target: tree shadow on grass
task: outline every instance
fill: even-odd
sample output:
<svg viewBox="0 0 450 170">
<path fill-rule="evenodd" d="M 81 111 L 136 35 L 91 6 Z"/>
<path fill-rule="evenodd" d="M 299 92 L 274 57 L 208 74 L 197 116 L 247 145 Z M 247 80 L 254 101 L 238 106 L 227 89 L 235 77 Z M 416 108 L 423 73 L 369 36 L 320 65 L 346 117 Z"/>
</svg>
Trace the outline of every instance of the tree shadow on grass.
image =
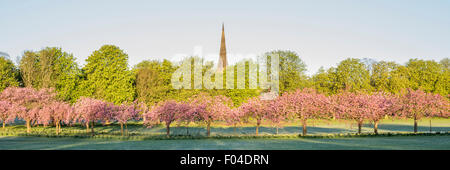
<svg viewBox="0 0 450 170">
<path fill-rule="evenodd" d="M 254 135 L 256 132 L 256 127 L 235 127 L 237 128 L 229 127 L 211 127 L 211 134 L 216 135 Z M 171 127 L 171 135 L 203 135 L 207 132 L 205 127 L 187 127 L 182 126 L 178 127 Z M 308 134 L 314 134 L 337 133 L 349 133 L 353 132 L 351 129 L 339 128 L 312 127 L 307 127 Z M 302 127 L 290 126 L 286 126 L 278 129 L 278 134 L 297 134 L 302 133 Z M 274 127 L 267 127 L 259 127 L 259 134 L 263 135 L 270 135 L 277 134 L 277 129 Z M 152 133 L 153 132 L 158 133 L 164 133 L 166 128 L 160 128 L 158 129 L 153 129 Z"/>
<path fill-rule="evenodd" d="M 141 149 L 160 150 L 207 149 L 244 150 L 251 149 L 262 150 L 266 149 L 287 150 L 314 149 L 312 150 L 323 149 L 331 150 L 334 149 L 381 149 L 385 150 L 396 149 L 448 149 L 450 145 L 450 136 L 399 136 L 397 137 L 368 137 L 346 138 L 305 138 L 283 139 L 218 139 L 186 140 L 182 139 L 176 140 L 156 140 L 130 141 L 99 139 L 67 138 L 52 138 L 30 137 L 0 137 L 0 149 L 38 150 L 41 149 L 57 149 L 68 150 L 72 149 L 93 150 L 101 149 L 112 150 L 137 150 Z"/>
<path fill-rule="evenodd" d="M 420 137 L 409 136 L 405 137 L 391 137 L 369 138 L 356 138 L 334 139 L 306 139 L 302 138 L 298 139 L 216 139 L 190 140 L 157 140 L 135 141 L 121 141 L 91 140 L 87 139 L 75 140 L 68 140 L 54 141 L 47 143 L 40 141 L 34 142 L 34 147 L 26 146 L 22 143 L 21 149 L 85 149 L 89 150 L 94 149 L 100 149 L 133 150 L 139 149 L 162 150 L 206 150 L 210 149 L 219 150 L 245 150 L 249 149 L 262 150 L 266 149 L 287 150 L 299 150 L 303 149 L 316 150 L 327 149 L 325 150 L 342 149 L 356 149 L 369 150 L 374 149 L 378 150 L 405 149 L 441 149 L 449 146 L 448 139 L 450 138 L 446 136 L 424 136 Z"/>
<path fill-rule="evenodd" d="M 357 133 L 357 126 L 348 124 L 341 124 L 331 125 L 320 125 L 316 126 L 312 125 L 307 126 L 308 134 L 325 134 L 348 133 Z M 132 123 L 128 124 L 128 132 L 132 135 L 146 136 L 157 135 L 165 135 L 166 129 L 164 125 L 159 125 L 149 128 L 144 127 L 141 123 Z M 255 135 L 256 126 L 247 126 L 241 127 L 211 127 L 211 135 Z M 174 125 L 171 128 L 171 135 L 196 136 L 206 136 L 206 127 L 201 125 L 195 127 L 189 126 L 190 127 Z M 384 123 L 382 122 L 379 126 L 379 132 L 413 132 L 413 124 L 396 124 Z M 95 132 L 100 134 L 121 135 L 120 129 L 120 125 L 116 124 L 104 125 L 100 124 L 96 124 L 95 128 Z M 85 134 L 87 128 L 79 124 L 71 126 L 66 126 L 62 127 L 62 131 L 67 134 Z M 302 126 L 286 126 L 278 129 L 278 134 L 302 134 Z M 259 134 L 264 135 L 273 135 L 277 134 L 277 130 L 275 127 L 267 126 L 263 126 L 259 128 Z M 44 127 L 40 126 L 38 127 L 32 127 L 32 131 L 39 132 L 45 132 L 54 133 L 54 127 Z M 6 131 L 25 132 L 26 128 L 24 125 L 19 125 L 15 126 L 8 126 Z M 450 126 L 445 126 L 445 124 L 440 124 L 440 126 L 432 126 L 432 131 L 450 131 Z M 363 125 L 362 133 L 369 133 L 373 132 L 373 124 L 367 123 Z M 419 132 L 430 132 L 430 127 L 425 124 L 419 124 L 418 129 Z"/>
<path fill-rule="evenodd" d="M 414 130 L 414 126 L 412 125 L 403 125 L 385 124 L 380 124 L 378 127 L 379 130 L 382 131 L 401 132 L 411 132 Z M 431 126 L 431 130 L 435 132 L 438 131 L 450 131 L 450 127 L 436 126 Z M 421 132 L 429 132 L 430 130 L 430 126 L 418 126 L 418 131 Z"/>
<path fill-rule="evenodd" d="M 222 135 L 254 135 L 257 127 L 236 127 L 236 129 L 232 127 L 211 127 L 211 134 Z M 307 134 L 325 134 L 348 133 L 357 133 L 357 126 L 349 127 L 317 127 L 319 126 L 311 127 L 307 126 Z M 197 135 L 206 133 L 206 127 L 180 127 L 175 127 L 171 128 L 171 133 L 177 135 Z M 413 125 L 403 125 L 383 124 L 378 125 L 379 132 L 413 132 Z M 278 129 L 278 134 L 298 134 L 302 133 L 302 127 L 296 126 L 287 126 Z M 277 129 L 273 127 L 267 127 L 259 127 L 259 134 L 264 134 L 268 135 L 273 134 L 277 134 Z M 373 132 L 373 124 L 364 124 L 362 129 L 362 133 Z M 450 131 L 450 127 L 440 126 L 431 127 L 433 132 L 440 131 Z M 418 126 L 418 132 L 430 132 L 430 127 L 428 126 Z M 165 132 L 165 128 L 162 128 L 154 132 Z"/>
</svg>

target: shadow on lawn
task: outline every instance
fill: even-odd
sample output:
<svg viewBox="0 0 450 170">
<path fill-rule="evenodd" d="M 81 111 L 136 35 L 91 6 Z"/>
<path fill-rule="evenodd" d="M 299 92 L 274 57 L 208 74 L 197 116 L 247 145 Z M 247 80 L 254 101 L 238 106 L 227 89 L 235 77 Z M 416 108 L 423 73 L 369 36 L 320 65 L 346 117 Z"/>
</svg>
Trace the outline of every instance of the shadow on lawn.
<svg viewBox="0 0 450 170">
<path fill-rule="evenodd" d="M 191 149 L 195 150 L 200 149 L 206 150 L 210 149 L 219 150 L 246 150 L 250 149 L 261 150 L 267 149 L 286 150 L 297 150 L 301 149 L 316 150 L 325 149 L 329 150 L 338 149 L 380 149 L 384 150 L 397 149 L 448 149 L 449 143 L 449 136 L 405 136 L 401 137 L 360 138 L 332 139 L 310 139 L 306 138 L 288 139 L 279 139 L 275 140 L 269 139 L 229 139 L 225 140 L 217 139 L 193 140 L 156 140 L 134 141 L 82 139 L 59 138 L 55 139 L 31 137 L 7 137 L 0 140 L 0 149 L 17 149 L 26 150 L 30 149 L 34 150 L 45 149 L 55 150 L 56 149 L 69 150 L 73 149 L 92 150 L 108 150 L 112 149 L 117 150 L 139 150 L 143 149 L 158 150 L 176 150 Z"/>
<path fill-rule="evenodd" d="M 385 124 L 380 124 L 378 128 L 383 131 L 413 131 L 413 127 L 414 128 L 412 124 L 410 125 L 403 125 Z M 434 131 L 450 131 L 450 127 L 432 126 L 431 125 L 431 130 Z M 421 132 L 429 132 L 430 130 L 430 126 L 422 125 L 423 126 L 418 126 L 418 131 Z"/>
<path fill-rule="evenodd" d="M 357 133 L 357 127 L 353 126 L 352 128 L 346 127 L 319 127 L 307 127 L 308 134 L 323 134 L 346 133 Z M 238 127 L 235 129 L 232 127 L 214 127 L 210 129 L 212 134 L 218 134 L 229 135 L 236 134 L 251 135 L 255 134 L 256 127 Z M 171 127 L 171 134 L 178 135 L 204 135 L 206 132 L 206 128 L 202 127 L 190 127 L 188 128 L 180 126 L 182 127 Z M 413 125 L 401 125 L 383 124 L 379 124 L 379 132 L 413 132 Z M 278 134 L 298 134 L 302 133 L 302 127 L 294 126 L 286 126 L 278 129 Z M 272 127 L 259 127 L 259 134 L 276 134 L 276 128 Z M 373 132 L 373 125 L 369 124 L 365 124 L 362 129 L 362 133 Z M 446 127 L 436 126 L 437 127 L 432 127 L 432 131 L 450 131 L 450 127 Z M 418 132 L 428 132 L 431 128 L 428 126 L 418 126 Z M 165 131 L 164 127 L 159 129 L 152 129 L 154 130 L 151 132 L 162 133 L 166 132 Z"/>
<path fill-rule="evenodd" d="M 339 125 L 309 125 L 307 128 L 309 134 L 325 134 L 348 133 L 357 133 L 357 125 L 341 124 Z M 211 131 L 212 135 L 254 135 L 256 128 L 254 127 L 211 127 Z M 166 133 L 166 129 L 164 125 L 158 125 L 148 129 L 139 123 L 130 123 L 128 126 L 129 133 L 145 136 L 147 135 L 164 134 Z M 171 127 L 171 135 L 181 135 L 202 136 L 206 135 L 206 127 L 201 125 L 193 127 L 192 126 L 188 127 L 175 125 Z M 385 124 L 381 123 L 379 126 L 379 132 L 413 132 L 413 125 L 405 124 L 391 124 L 387 123 Z M 96 124 L 95 129 L 96 133 L 120 135 L 120 126 L 116 124 L 106 125 Z M 278 129 L 278 134 L 298 134 L 302 133 L 302 126 L 286 126 Z M 78 133 L 82 134 L 86 132 L 86 128 L 83 126 L 78 124 L 73 126 L 63 127 L 63 132 L 72 133 Z M 259 134 L 264 135 L 269 135 L 276 134 L 277 130 L 276 127 L 264 126 L 259 128 Z M 369 133 L 373 132 L 373 126 L 370 122 L 363 125 L 362 133 Z M 40 127 L 32 127 L 33 131 L 43 131 L 54 132 L 54 127 Z M 450 131 L 450 126 L 432 126 L 432 131 Z M 424 123 L 418 125 L 418 132 L 429 132 L 431 128 Z M 23 131 L 27 128 L 23 125 L 18 125 L 7 128 L 14 131 Z"/>
<path fill-rule="evenodd" d="M 256 127 L 235 127 L 237 128 L 229 127 L 211 127 L 211 133 L 217 135 L 231 135 L 235 134 L 244 135 L 255 135 Z M 178 127 L 171 127 L 171 135 L 204 135 L 206 132 L 206 127 L 186 127 L 180 126 Z M 314 127 L 307 127 L 309 135 L 310 134 L 333 133 L 352 133 L 353 131 L 348 129 L 340 128 L 336 128 Z M 278 134 L 298 134 L 302 132 L 302 127 L 292 126 L 286 126 L 278 129 Z M 259 127 L 259 134 L 276 134 L 277 129 L 273 127 Z M 165 133 L 167 129 L 163 128 L 156 128 L 152 129 L 148 129 L 153 133 Z"/>
</svg>

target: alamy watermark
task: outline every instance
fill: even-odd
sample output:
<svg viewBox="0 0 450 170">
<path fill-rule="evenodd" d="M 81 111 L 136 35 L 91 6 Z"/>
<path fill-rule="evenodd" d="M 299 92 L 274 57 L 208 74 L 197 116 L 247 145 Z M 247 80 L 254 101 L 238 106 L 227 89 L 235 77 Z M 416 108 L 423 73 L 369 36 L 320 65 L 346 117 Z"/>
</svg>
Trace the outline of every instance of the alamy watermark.
<svg viewBox="0 0 450 170">
<path fill-rule="evenodd" d="M 231 65 L 223 68 L 218 65 L 208 68 L 205 62 L 205 57 L 201 55 L 201 48 L 196 47 L 194 51 L 195 57 L 182 60 L 178 69 L 173 73 L 171 81 L 173 89 L 259 89 L 269 91 L 260 95 L 263 100 L 270 100 L 276 98 L 279 93 L 279 54 L 267 54 L 260 57 L 255 61 L 248 59 L 243 59 L 234 65 Z M 246 73 L 248 76 L 248 87 L 246 87 Z M 212 57 L 206 55 L 206 58 L 211 59 Z M 224 82 L 224 76 L 225 75 L 226 79 Z M 213 57 L 217 60 L 218 58 Z"/>
<path fill-rule="evenodd" d="M 194 57 L 192 59 L 187 59 L 181 60 L 180 66 L 173 74 L 171 79 L 172 87 L 175 89 L 261 89 L 269 92 L 262 93 L 260 97 L 264 100 L 271 100 L 277 97 L 279 93 L 279 54 L 268 54 L 258 57 L 255 61 L 250 58 L 245 58 L 233 65 L 222 68 L 217 65 L 210 67 L 205 63 L 206 59 L 218 59 L 219 55 L 210 55 L 202 56 L 202 48 L 198 46 L 194 48 Z M 9 54 L 0 51 L 0 55 L 9 58 Z M 178 54 L 174 57 L 184 57 L 190 55 Z M 246 82 L 246 75 L 248 75 L 248 82 Z M 252 54 L 246 56 L 257 56 Z M 226 78 L 224 82 L 224 74 Z"/>
<path fill-rule="evenodd" d="M 0 51 L 0 57 L 3 56 L 7 58 L 10 58 L 9 54 L 5 52 Z"/>
</svg>

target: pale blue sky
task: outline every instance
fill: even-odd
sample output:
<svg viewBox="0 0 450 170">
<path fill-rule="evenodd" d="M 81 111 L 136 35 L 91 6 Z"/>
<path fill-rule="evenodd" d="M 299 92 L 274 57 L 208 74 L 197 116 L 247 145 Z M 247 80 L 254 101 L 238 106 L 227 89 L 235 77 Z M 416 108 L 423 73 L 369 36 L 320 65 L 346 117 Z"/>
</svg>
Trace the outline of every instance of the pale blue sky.
<svg viewBox="0 0 450 170">
<path fill-rule="evenodd" d="M 209 0 L 149 1 L 125 0 L 119 1 L 101 0 L 0 0 L 0 51 L 7 52 L 14 58 L 22 54 L 24 50 L 38 50 L 46 46 L 58 46 L 69 52 L 74 54 L 80 64 L 95 50 L 106 44 L 114 44 L 125 50 L 129 55 L 129 62 L 132 66 L 143 60 L 169 58 L 178 53 L 192 54 L 194 46 L 202 45 L 204 54 L 214 53 L 218 55 L 220 39 L 221 23 L 225 22 L 228 53 L 260 54 L 273 49 L 288 49 L 298 52 L 302 59 L 307 64 L 309 73 L 315 73 L 320 66 L 329 67 L 348 57 L 395 61 L 402 64 L 411 58 L 431 59 L 438 60 L 450 56 L 450 1 L 446 0 L 325 0 L 294 1 L 234 0 L 225 0 L 217 1 Z M 230 58 L 232 63 L 237 58 Z"/>
</svg>

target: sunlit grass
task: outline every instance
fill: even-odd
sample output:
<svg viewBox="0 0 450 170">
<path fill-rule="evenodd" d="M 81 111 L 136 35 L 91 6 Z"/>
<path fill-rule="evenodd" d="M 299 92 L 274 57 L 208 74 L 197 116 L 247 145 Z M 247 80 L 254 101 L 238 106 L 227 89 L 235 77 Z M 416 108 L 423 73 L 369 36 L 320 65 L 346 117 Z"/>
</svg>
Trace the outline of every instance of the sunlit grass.
<svg viewBox="0 0 450 170">
<path fill-rule="evenodd" d="M 98 139 L 88 138 L 84 139 L 68 138 L 52 138 L 30 137 L 11 137 L 0 136 L 0 149 L 41 150 L 55 150 L 59 149 L 68 150 L 74 149 L 89 150 L 141 150 L 145 149 L 152 150 L 194 150 L 199 149 L 206 150 L 210 149 L 219 150 L 265 150 L 269 149 L 274 150 L 296 150 L 307 149 L 320 150 L 324 149 L 329 150 L 350 150 L 354 149 L 371 150 L 420 150 L 424 149 L 439 150 L 450 150 L 450 135 L 446 136 L 404 136 L 382 137 L 368 137 L 346 138 L 294 138 L 286 139 L 282 138 L 272 139 L 231 139 L 225 140 L 219 139 L 195 140 L 190 139 L 168 140 L 144 140 L 140 141 L 130 140 L 120 140 Z"/>
<path fill-rule="evenodd" d="M 28 136 L 51 137 L 66 137 L 89 138 L 117 139 L 134 140 L 157 139 L 165 139 L 166 128 L 163 124 L 148 128 L 143 125 L 142 122 L 130 122 L 128 125 L 128 133 L 122 136 L 119 125 L 115 124 L 103 125 L 98 123 L 95 127 L 95 137 L 89 131 L 87 132 L 85 127 L 78 124 L 73 126 L 64 126 L 61 133 L 58 136 L 55 131 L 55 127 L 49 126 L 45 127 L 41 126 L 32 127 L 32 132 L 27 134 L 25 125 L 13 125 L 0 130 L 0 136 Z M 259 135 L 255 137 L 255 122 L 252 120 L 236 127 L 227 125 L 225 122 L 213 122 L 211 131 L 213 138 L 287 138 L 298 137 L 302 130 L 299 121 L 295 121 L 285 122 L 278 130 L 268 121 L 263 122 Z M 356 135 L 357 129 L 356 123 L 352 121 L 334 120 L 308 120 L 308 133 L 307 137 L 345 137 L 362 136 Z M 171 134 L 173 139 L 199 139 L 206 138 L 206 132 L 204 124 L 191 123 L 187 125 L 174 123 L 171 127 Z M 413 120 L 405 119 L 398 120 L 388 119 L 384 119 L 379 126 L 379 130 L 380 136 L 385 135 L 402 135 L 413 132 Z M 419 121 L 419 134 L 426 132 L 430 132 L 430 119 L 431 121 L 431 132 L 435 132 L 446 133 L 450 131 L 450 119 L 435 118 L 431 119 L 426 118 Z M 373 126 L 370 122 L 366 122 L 362 128 L 363 135 L 373 135 Z"/>
<path fill-rule="evenodd" d="M 450 119 L 431 119 L 432 125 L 432 133 L 429 133 L 429 119 L 419 120 L 419 133 L 413 134 L 413 120 L 400 120 L 384 119 L 379 126 L 380 134 L 374 135 L 372 126 L 369 121 L 364 125 L 362 134 L 356 134 L 357 128 L 356 123 L 351 121 L 331 120 L 308 120 L 308 136 L 300 136 L 301 128 L 299 121 L 286 122 L 277 134 L 270 122 L 264 122 L 259 135 L 255 137 L 255 129 L 253 120 L 234 129 L 223 122 L 215 122 L 212 126 L 212 137 L 206 137 L 205 125 L 192 123 L 188 125 L 182 125 L 172 124 L 170 138 L 165 137 L 165 125 L 158 125 L 151 128 L 145 128 L 141 122 L 131 122 L 128 126 L 129 134 L 123 136 L 120 132 L 120 126 L 115 124 L 105 125 L 99 124 L 95 125 L 95 135 L 86 132 L 85 127 L 80 125 L 70 126 L 64 126 L 60 134 L 56 136 L 55 127 L 49 126 L 45 127 L 41 126 L 33 127 L 31 134 L 27 134 L 25 125 L 8 126 L 4 129 L 0 129 L 0 149 L 105 149 L 167 149 L 171 150 L 186 149 L 285 149 L 375 149 L 450 149 Z"/>
</svg>

